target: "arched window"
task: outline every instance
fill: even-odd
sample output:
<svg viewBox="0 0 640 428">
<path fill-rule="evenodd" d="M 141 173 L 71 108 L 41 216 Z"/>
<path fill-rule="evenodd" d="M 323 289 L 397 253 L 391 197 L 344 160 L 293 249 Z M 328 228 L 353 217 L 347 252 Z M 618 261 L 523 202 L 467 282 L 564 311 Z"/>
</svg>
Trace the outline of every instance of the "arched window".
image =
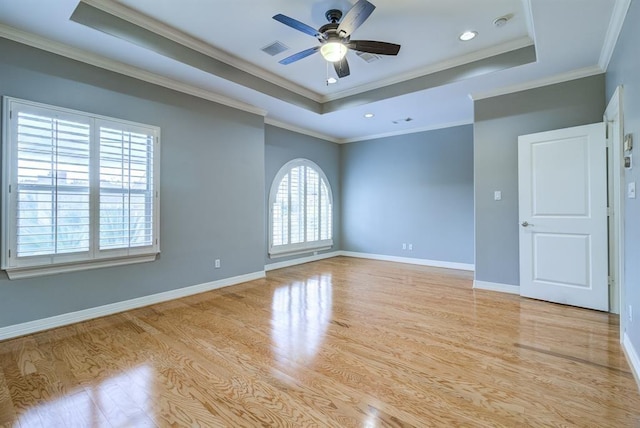
<svg viewBox="0 0 640 428">
<path fill-rule="evenodd" d="M 306 159 L 296 159 L 289 162 L 282 167 L 274 179 L 269 196 L 269 253 L 271 257 L 283 256 L 327 249 L 333 245 L 332 236 L 332 195 L 327 178 L 320 168 L 314 163 Z"/>
</svg>

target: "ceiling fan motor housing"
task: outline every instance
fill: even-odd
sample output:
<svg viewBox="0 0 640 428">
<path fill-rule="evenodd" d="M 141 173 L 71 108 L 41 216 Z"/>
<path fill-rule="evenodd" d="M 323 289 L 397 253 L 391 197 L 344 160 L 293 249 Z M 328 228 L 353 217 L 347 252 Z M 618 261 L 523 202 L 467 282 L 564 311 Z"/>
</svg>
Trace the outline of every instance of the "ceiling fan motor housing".
<svg viewBox="0 0 640 428">
<path fill-rule="evenodd" d="M 339 25 L 338 23 L 328 23 L 321 27 L 318 31 L 320 33 L 320 37 L 317 39 L 322 43 L 330 41 L 337 41 L 348 42 L 349 37 L 344 38 L 339 36 L 337 29 Z"/>
<path fill-rule="evenodd" d="M 343 14 L 341 10 L 337 9 L 329 9 L 325 14 L 326 19 L 331 23 L 338 23 L 342 17 Z"/>
</svg>

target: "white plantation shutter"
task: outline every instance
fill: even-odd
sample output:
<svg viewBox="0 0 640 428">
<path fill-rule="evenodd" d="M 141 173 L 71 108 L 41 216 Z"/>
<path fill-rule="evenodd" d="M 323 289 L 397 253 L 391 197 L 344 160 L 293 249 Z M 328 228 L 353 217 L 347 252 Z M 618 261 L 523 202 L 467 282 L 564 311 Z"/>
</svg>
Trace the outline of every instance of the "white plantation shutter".
<svg viewBox="0 0 640 428">
<path fill-rule="evenodd" d="M 153 235 L 153 156 L 154 136 L 147 133 L 126 131 L 106 125 L 100 127 L 100 232 L 99 246 L 101 250 L 152 245 Z"/>
<path fill-rule="evenodd" d="M 289 179 L 290 175 L 287 173 L 279 183 L 276 197 L 272 207 L 272 235 L 273 245 L 284 245 L 289 243 L 289 213 Z"/>
<path fill-rule="evenodd" d="M 320 205 L 319 191 L 320 179 L 318 173 L 313 169 L 309 167 L 305 167 L 306 171 L 306 180 L 305 184 L 306 190 L 306 199 L 307 227 L 307 242 L 316 241 L 319 239 L 320 219 Z"/>
<path fill-rule="evenodd" d="M 17 112 L 17 180 L 16 184 L 17 214 L 16 238 L 17 246 L 16 256 L 21 257 L 89 251 L 90 214 L 89 205 L 90 128 L 87 122 L 80 119 L 66 120 L 35 113 Z"/>
<path fill-rule="evenodd" d="M 332 198 L 327 179 L 321 169 L 311 161 L 304 159 L 297 159 L 285 165 L 276 176 L 270 192 L 270 242 L 269 251 L 271 256 L 281 256 L 330 248 L 332 244 Z"/>
<path fill-rule="evenodd" d="M 12 278 L 101 266 L 153 260 L 159 251 L 158 230 L 159 215 L 158 208 L 159 128 L 94 116 L 85 113 L 4 97 L 3 175 L 2 264 Z"/>
<path fill-rule="evenodd" d="M 320 240 L 327 240 L 332 238 L 332 203 L 327 185 L 322 179 L 320 182 Z"/>
<path fill-rule="evenodd" d="M 290 177 L 290 243 L 294 244 L 302 242 L 304 239 L 305 215 L 304 206 L 304 171 L 303 167 L 297 167 L 292 169 L 289 175 Z"/>
</svg>

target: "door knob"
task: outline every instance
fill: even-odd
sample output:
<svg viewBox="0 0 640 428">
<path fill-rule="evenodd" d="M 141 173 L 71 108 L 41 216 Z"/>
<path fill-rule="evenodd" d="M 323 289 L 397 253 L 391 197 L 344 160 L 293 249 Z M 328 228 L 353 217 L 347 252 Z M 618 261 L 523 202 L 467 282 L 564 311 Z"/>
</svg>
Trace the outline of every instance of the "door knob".
<svg viewBox="0 0 640 428">
<path fill-rule="evenodd" d="M 532 224 L 530 224 L 526 221 L 525 221 L 521 223 L 521 226 L 525 227 L 532 226 L 534 225 Z"/>
</svg>

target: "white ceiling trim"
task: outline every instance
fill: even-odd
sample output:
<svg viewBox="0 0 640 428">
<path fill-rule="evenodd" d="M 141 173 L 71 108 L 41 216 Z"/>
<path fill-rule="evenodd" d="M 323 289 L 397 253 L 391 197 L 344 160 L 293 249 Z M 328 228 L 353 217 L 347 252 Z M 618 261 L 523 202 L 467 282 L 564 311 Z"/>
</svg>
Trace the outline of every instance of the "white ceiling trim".
<svg viewBox="0 0 640 428">
<path fill-rule="evenodd" d="M 53 41 L 44 37 L 20 30 L 0 23 L 0 37 L 11 40 L 75 60 L 104 69 L 177 91 L 221 104 L 236 109 L 266 117 L 267 111 L 252 105 L 191 85 L 134 67 L 90 52 Z"/>
<path fill-rule="evenodd" d="M 617 41 L 622 30 L 627 13 L 630 6 L 631 0 L 616 0 L 603 45 L 598 64 L 602 70 L 606 71 L 614 51 Z"/>
<path fill-rule="evenodd" d="M 452 68 L 520 49 L 532 45 L 532 40 L 528 37 L 523 37 L 506 43 L 470 53 L 466 55 L 443 61 L 436 64 L 375 82 L 332 94 L 323 97 L 323 102 L 332 101 L 372 90 L 376 90 L 388 86 L 442 71 Z"/>
<path fill-rule="evenodd" d="M 463 120 L 465 121 L 460 121 L 434 125 L 419 128 L 415 128 L 367 136 L 348 139 L 339 139 L 339 144 L 344 144 L 363 141 L 367 141 L 377 139 L 411 134 L 448 128 L 459 126 L 472 124 L 474 120 Z"/>
<path fill-rule="evenodd" d="M 228 53 L 152 18 L 111 0 L 81 0 L 82 2 L 105 12 L 123 19 L 182 45 L 195 50 L 203 54 L 223 62 L 233 67 L 251 74 L 259 78 L 291 91 L 319 103 L 323 101 L 323 97 L 319 94 L 289 81 Z"/>
<path fill-rule="evenodd" d="M 318 94 L 268 71 L 254 65 L 152 18 L 140 13 L 112 0 L 80 0 L 84 3 L 151 31 L 161 36 L 232 66 L 302 96 L 319 103 L 324 103 L 374 90 L 462 65 L 526 47 L 534 44 L 531 37 L 523 37 L 500 45 L 477 51 L 406 73 L 339 92 L 327 95 Z M 533 27 L 530 5 L 524 8 L 528 27 Z M 526 6 L 530 0 L 523 0 Z"/>
<path fill-rule="evenodd" d="M 306 135 L 324 140 L 335 143 L 340 143 L 344 140 L 339 139 L 317 132 L 313 131 L 293 125 L 283 122 L 267 117 L 265 117 L 265 124 L 271 125 L 280 128 L 305 135 Z"/>
<path fill-rule="evenodd" d="M 518 92 L 573 80 L 600 74 L 605 73 L 598 65 L 594 65 L 545 78 L 522 83 L 520 84 L 495 89 L 490 91 L 473 93 L 469 94 L 469 98 L 473 101 L 475 101 Z"/>
<path fill-rule="evenodd" d="M 523 5 L 523 9 L 525 13 L 525 19 L 528 32 L 529 35 L 533 41 L 535 47 L 537 44 L 537 40 L 535 30 L 531 0 L 522 0 Z"/>
</svg>

